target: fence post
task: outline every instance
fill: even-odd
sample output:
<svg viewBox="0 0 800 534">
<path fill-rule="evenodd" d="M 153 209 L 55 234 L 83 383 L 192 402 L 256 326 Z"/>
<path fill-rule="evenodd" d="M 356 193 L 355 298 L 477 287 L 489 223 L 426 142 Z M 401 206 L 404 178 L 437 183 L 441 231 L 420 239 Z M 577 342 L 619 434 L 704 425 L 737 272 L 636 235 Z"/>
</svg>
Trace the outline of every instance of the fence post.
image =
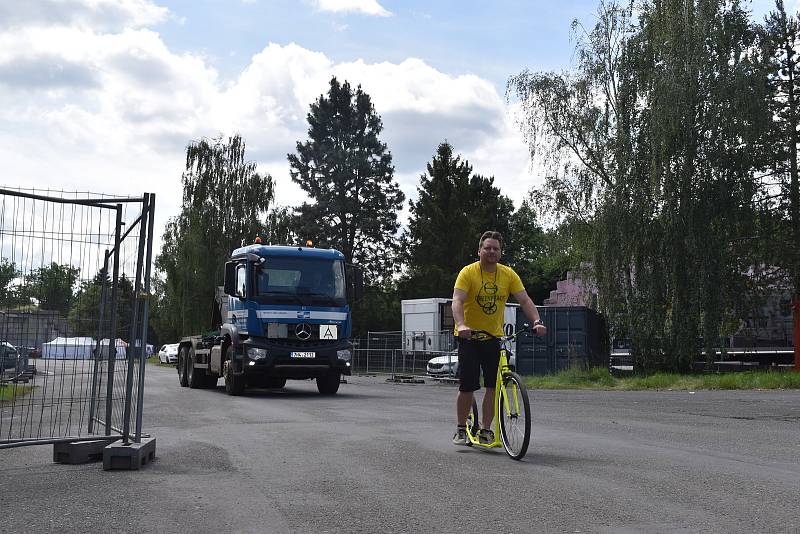
<svg viewBox="0 0 800 534">
<path fill-rule="evenodd" d="M 139 239 L 137 255 L 137 262 L 134 289 L 134 297 L 132 305 L 132 313 L 129 349 L 126 353 L 128 371 L 126 379 L 123 424 L 123 433 L 122 437 L 125 444 L 130 443 L 130 427 L 134 366 L 135 340 L 139 318 L 141 282 L 145 243 L 145 235 L 147 231 L 147 220 L 149 195 L 145 193 L 142 209 L 142 213 L 139 219 Z M 133 350 L 130 350 L 130 343 L 134 344 Z"/>
<path fill-rule="evenodd" d="M 91 435 L 93 431 L 97 398 L 98 380 L 102 359 L 102 343 L 105 321 L 105 307 L 107 295 L 109 252 L 106 248 L 104 258 L 104 264 L 101 270 L 102 281 L 99 308 L 98 336 L 95 350 L 92 355 L 93 365 L 92 381 L 89 410 L 88 427 L 88 431 Z"/>
<path fill-rule="evenodd" d="M 149 318 L 150 282 L 152 253 L 153 233 L 154 212 L 155 206 L 155 195 L 151 194 L 148 201 L 149 213 L 146 259 L 144 281 L 144 291 L 143 314 L 141 345 L 140 370 L 137 403 L 136 421 L 134 442 L 141 443 L 142 414 L 143 408 L 143 395 L 145 378 L 147 339 Z M 145 199 L 149 196 L 145 194 Z"/>
<path fill-rule="evenodd" d="M 117 309 L 118 290 L 120 259 L 121 233 L 122 219 L 122 205 L 117 203 L 116 208 L 115 244 L 114 249 L 111 306 L 111 327 L 109 335 L 109 353 L 108 376 L 106 394 L 105 435 L 111 435 L 113 400 L 113 393 L 114 371 L 116 356 L 116 349 L 115 344 L 118 318 Z M 114 340 L 114 346 L 112 346 L 112 340 Z"/>
<path fill-rule="evenodd" d="M 794 354 L 794 368 L 796 371 L 800 371 L 800 294 L 795 293 L 793 300 L 793 332 Z M 795 288 L 795 292 L 800 291 L 800 289 Z"/>
</svg>

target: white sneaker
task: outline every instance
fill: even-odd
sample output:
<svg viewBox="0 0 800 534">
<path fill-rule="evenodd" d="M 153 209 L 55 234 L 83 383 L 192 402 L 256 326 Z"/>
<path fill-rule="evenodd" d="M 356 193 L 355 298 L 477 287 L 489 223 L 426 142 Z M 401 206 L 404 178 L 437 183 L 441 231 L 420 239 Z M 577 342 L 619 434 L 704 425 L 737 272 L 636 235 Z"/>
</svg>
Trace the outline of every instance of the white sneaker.
<svg viewBox="0 0 800 534">
<path fill-rule="evenodd" d="M 462 427 L 458 427 L 457 431 L 454 435 L 452 441 L 454 445 L 462 446 L 466 446 L 470 443 L 467 436 L 466 428 Z"/>
</svg>

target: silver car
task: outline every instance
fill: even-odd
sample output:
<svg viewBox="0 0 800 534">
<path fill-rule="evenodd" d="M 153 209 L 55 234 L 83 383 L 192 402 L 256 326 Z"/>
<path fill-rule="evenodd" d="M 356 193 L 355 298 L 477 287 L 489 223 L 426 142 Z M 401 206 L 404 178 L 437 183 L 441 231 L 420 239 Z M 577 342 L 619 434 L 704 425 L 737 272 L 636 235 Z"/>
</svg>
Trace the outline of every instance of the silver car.
<svg viewBox="0 0 800 534">
<path fill-rule="evenodd" d="M 450 377 L 456 377 L 458 370 L 458 355 L 457 351 L 449 351 L 451 352 L 433 358 L 428 361 L 426 370 L 428 376 L 439 378 Z"/>
<path fill-rule="evenodd" d="M 455 350 L 433 358 L 428 361 L 426 370 L 428 376 L 436 378 L 457 377 L 458 369 L 458 352 Z M 509 365 L 514 369 L 516 362 L 516 356 L 509 350 L 507 356 L 509 360 Z"/>
</svg>

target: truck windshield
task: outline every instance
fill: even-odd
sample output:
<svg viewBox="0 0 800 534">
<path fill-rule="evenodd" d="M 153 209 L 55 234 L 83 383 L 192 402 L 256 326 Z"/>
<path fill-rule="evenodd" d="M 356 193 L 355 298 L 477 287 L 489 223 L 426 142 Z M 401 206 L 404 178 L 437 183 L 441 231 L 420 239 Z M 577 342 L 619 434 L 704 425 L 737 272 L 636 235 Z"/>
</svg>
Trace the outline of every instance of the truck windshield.
<svg viewBox="0 0 800 534">
<path fill-rule="evenodd" d="M 331 306 L 345 306 L 346 300 L 344 266 L 343 261 L 285 257 L 268 257 L 263 264 L 255 266 L 255 287 L 256 297 L 259 302 L 279 304 L 298 303 L 302 305 Z"/>
</svg>

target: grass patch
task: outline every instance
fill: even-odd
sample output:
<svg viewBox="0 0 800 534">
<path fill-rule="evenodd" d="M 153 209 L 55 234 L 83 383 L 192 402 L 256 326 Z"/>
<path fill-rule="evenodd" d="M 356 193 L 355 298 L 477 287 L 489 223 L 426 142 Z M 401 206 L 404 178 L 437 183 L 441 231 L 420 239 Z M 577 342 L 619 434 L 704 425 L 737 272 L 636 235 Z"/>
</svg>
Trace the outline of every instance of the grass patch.
<svg viewBox="0 0 800 534">
<path fill-rule="evenodd" d="M 0 386 L 0 402 L 9 401 L 26 394 L 33 390 L 33 386 L 14 384 L 5 384 Z"/>
<path fill-rule="evenodd" d="M 146 363 L 158 366 L 167 367 L 175 367 L 176 363 L 170 363 L 164 364 L 160 362 L 158 355 L 155 355 L 151 356 L 146 359 Z"/>
<path fill-rule="evenodd" d="M 523 377 L 527 386 L 536 389 L 585 389 L 608 390 L 748 390 L 761 389 L 800 389 L 800 373 L 792 370 L 758 370 L 739 372 L 691 374 L 665 373 L 656 373 L 649 375 L 635 375 L 627 377 L 612 377 L 605 368 L 595 368 L 588 370 L 582 370 L 578 368 L 570 368 L 553 375 Z"/>
<path fill-rule="evenodd" d="M 527 386 L 537 389 L 615 389 L 617 379 L 609 374 L 608 370 L 603 368 L 593 368 L 587 371 L 576 368 L 569 368 L 556 374 L 551 375 L 531 376 L 524 377 Z"/>
</svg>

